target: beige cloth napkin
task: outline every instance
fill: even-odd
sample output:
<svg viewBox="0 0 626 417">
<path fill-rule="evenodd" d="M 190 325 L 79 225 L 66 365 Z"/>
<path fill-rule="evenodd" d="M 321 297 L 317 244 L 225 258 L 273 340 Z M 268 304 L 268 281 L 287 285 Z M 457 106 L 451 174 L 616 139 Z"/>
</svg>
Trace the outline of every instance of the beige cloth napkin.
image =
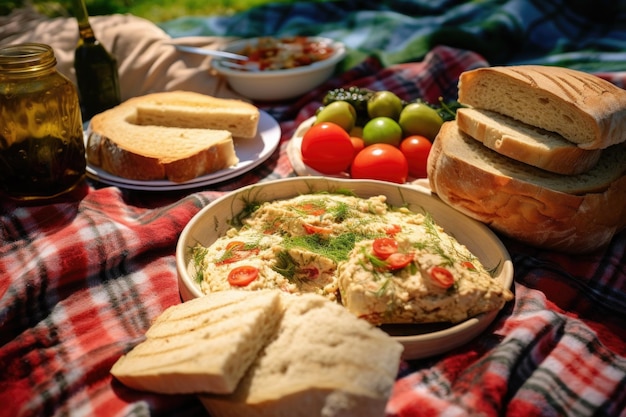
<svg viewBox="0 0 626 417">
<path fill-rule="evenodd" d="M 221 97 L 245 99 L 228 88 L 225 81 L 210 69 L 210 58 L 178 51 L 170 43 L 174 42 L 213 49 L 217 49 L 229 40 L 228 38 L 212 37 L 190 37 L 173 39 L 152 22 L 132 15 L 91 16 L 90 22 L 98 39 L 118 60 L 122 100 L 153 92 L 180 90 L 194 91 Z M 54 50 L 58 62 L 57 67 L 60 72 L 75 82 L 73 64 L 74 52 L 78 39 L 78 30 L 75 18 L 49 18 L 27 9 L 19 9 L 6 16 L 0 16 L 0 46 L 28 42 L 38 42 L 50 45 Z"/>
</svg>

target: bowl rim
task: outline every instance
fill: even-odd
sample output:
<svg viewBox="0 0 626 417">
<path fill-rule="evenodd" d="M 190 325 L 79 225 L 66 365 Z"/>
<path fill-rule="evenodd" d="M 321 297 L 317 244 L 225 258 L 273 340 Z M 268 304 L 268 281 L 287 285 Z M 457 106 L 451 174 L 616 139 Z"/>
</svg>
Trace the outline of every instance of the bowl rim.
<svg viewBox="0 0 626 417">
<path fill-rule="evenodd" d="M 252 72 L 233 69 L 223 66 L 220 59 L 213 59 L 210 66 L 220 73 L 227 76 L 235 76 L 239 78 L 270 78 L 279 77 L 287 75 L 297 75 L 306 74 L 331 67 L 341 61 L 346 55 L 346 47 L 344 43 L 330 38 L 317 36 L 304 36 L 308 39 L 326 41 L 334 47 L 334 53 L 329 57 L 323 60 L 304 66 L 288 69 Z M 234 49 L 243 45 L 256 42 L 261 38 L 267 38 L 268 36 L 263 37 L 243 38 L 230 42 L 219 49 L 220 51 L 231 52 L 237 52 Z M 277 39 L 290 37 L 285 36 Z"/>
<path fill-rule="evenodd" d="M 513 291 L 514 273 L 511 255 L 496 234 L 483 223 L 471 218 L 448 205 L 424 187 L 407 184 L 398 184 L 375 180 L 358 180 L 337 178 L 321 176 L 306 176 L 302 177 L 292 177 L 252 184 L 230 192 L 214 200 L 195 214 L 189 221 L 180 234 L 176 249 L 176 264 L 179 289 L 185 302 L 183 291 L 195 298 L 205 296 L 188 270 L 189 259 L 187 255 L 192 232 L 206 214 L 225 201 L 249 193 L 258 192 L 260 187 L 275 185 L 281 185 L 295 190 L 296 186 L 290 187 L 290 182 L 302 182 L 310 187 L 312 182 L 325 181 L 327 187 L 347 188 L 352 184 L 358 184 L 363 187 L 372 184 L 397 188 L 399 193 L 406 192 L 414 192 L 422 194 L 426 198 L 431 198 L 437 200 L 433 204 L 444 207 L 472 228 L 486 236 L 497 249 L 497 254 L 501 259 L 500 272 L 498 276 L 503 286 Z M 495 319 L 502 309 L 478 315 L 458 323 L 450 324 L 444 328 L 426 332 L 407 335 L 391 335 L 394 339 L 404 345 L 405 351 L 403 355 L 404 359 L 417 359 L 440 354 L 462 345 L 484 331 Z M 441 349 L 438 345 L 445 342 L 446 347 Z"/>
</svg>

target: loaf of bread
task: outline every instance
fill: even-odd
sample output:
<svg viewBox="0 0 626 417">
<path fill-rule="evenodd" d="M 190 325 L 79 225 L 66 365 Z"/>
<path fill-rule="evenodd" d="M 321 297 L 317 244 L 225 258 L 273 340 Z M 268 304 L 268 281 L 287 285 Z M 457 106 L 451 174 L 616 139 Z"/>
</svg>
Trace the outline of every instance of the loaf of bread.
<svg viewBox="0 0 626 417">
<path fill-rule="evenodd" d="M 174 91 L 176 92 L 158 93 L 147 95 L 137 105 L 137 124 L 170 127 L 207 129 L 226 130 L 231 132 L 234 138 L 250 138 L 256 137 L 260 114 L 258 107 L 240 100 L 218 98 L 193 92 L 183 91 Z"/>
<path fill-rule="evenodd" d="M 145 340 L 117 361 L 110 372 L 124 384 L 135 389 L 168 394 L 207 392 L 222 393 L 231 393 L 263 347 L 275 334 L 282 312 L 278 293 L 268 291 L 250 292 L 230 291 L 222 293 L 219 297 L 203 297 L 170 307 L 160 315 L 147 332 Z"/>
<path fill-rule="evenodd" d="M 456 114 L 456 118 L 459 128 L 467 134 L 495 151 L 518 161 L 523 162 L 548 171 L 566 175 L 580 174 L 593 168 L 599 160 L 602 150 L 586 150 L 565 139 L 559 134 L 529 125 L 493 111 L 470 108 L 459 108 Z"/>
<path fill-rule="evenodd" d="M 217 417 L 280 417 L 343 416 L 382 417 L 397 374 L 402 346 L 385 333 L 353 315 L 336 303 L 314 294 L 293 295 L 282 293 L 284 315 L 276 336 L 252 365 L 232 395 L 222 396 L 201 394 L 200 399 L 211 415 Z"/>
<path fill-rule="evenodd" d="M 428 176 L 431 189 L 444 201 L 469 216 L 485 223 L 501 233 L 535 246 L 573 253 L 589 252 L 607 244 L 616 232 L 626 227 L 626 144 L 619 144 L 605 150 L 594 168 L 582 174 L 568 176 L 552 173 L 512 159 L 495 152 L 461 131 L 456 121 L 444 123 L 433 145 L 428 161 Z"/>
<path fill-rule="evenodd" d="M 566 68 L 534 65 L 489 67 L 468 71 L 461 74 L 459 84 L 459 102 L 470 107 L 495 111 L 523 122 L 559 134 L 584 149 L 602 149 L 624 141 L 626 137 L 626 91 L 605 80 L 590 74 Z"/>
</svg>

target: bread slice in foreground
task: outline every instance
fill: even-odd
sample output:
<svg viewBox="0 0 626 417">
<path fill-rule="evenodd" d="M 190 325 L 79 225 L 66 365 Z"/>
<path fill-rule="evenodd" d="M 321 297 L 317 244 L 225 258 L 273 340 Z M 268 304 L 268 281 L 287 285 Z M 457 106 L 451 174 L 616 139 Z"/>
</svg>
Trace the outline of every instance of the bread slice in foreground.
<svg viewBox="0 0 626 417">
<path fill-rule="evenodd" d="M 601 150 L 586 150 L 565 139 L 561 135 L 536 127 L 521 122 L 493 111 L 468 108 L 461 108 L 456 113 L 458 126 L 465 133 L 481 142 L 486 146 L 510 158 L 559 174 L 572 175 L 586 172 L 595 166 L 601 155 Z"/>
<path fill-rule="evenodd" d="M 471 217 L 483 222 L 504 234 L 536 246 L 567 252 L 588 252 L 607 244 L 616 232 L 626 227 L 626 144 L 616 145 L 602 152 L 602 156 L 594 168 L 583 174 L 568 176 L 551 173 L 514 160 L 489 149 L 481 143 L 465 134 L 458 127 L 456 121 L 444 123 L 433 145 L 428 161 L 428 176 L 431 189 L 445 202 Z"/>
<path fill-rule="evenodd" d="M 222 130 L 138 125 L 136 121 L 137 107 L 150 96 L 142 96 L 129 99 L 120 105 L 96 115 L 91 119 L 86 149 L 87 161 L 92 165 L 122 178 L 142 181 L 167 179 L 174 182 L 183 182 L 230 167 L 238 163 L 231 132 Z"/>
<path fill-rule="evenodd" d="M 459 102 L 470 107 L 495 111 L 534 126 L 560 134 L 566 139 L 577 144 L 584 149 L 603 149 L 614 144 L 623 142 L 626 138 L 626 91 L 605 80 L 593 75 L 575 70 L 557 67 L 531 65 L 480 68 L 462 73 L 459 82 Z"/>
<path fill-rule="evenodd" d="M 385 333 L 351 314 L 345 308 L 318 295 L 311 294 L 293 295 L 281 293 L 284 313 L 279 330 L 249 370 L 233 394 L 225 396 L 200 395 L 201 401 L 212 416 L 221 417 L 256 417 L 265 416 L 280 417 L 343 416 L 382 417 L 397 374 L 402 346 Z"/>
<path fill-rule="evenodd" d="M 210 295 L 170 307 L 160 315 L 147 332 L 145 340 L 117 361 L 110 372 L 125 385 L 135 389 L 168 394 L 207 392 L 228 393 L 233 391 L 240 379 L 276 330 L 282 313 L 278 293 L 270 291 L 247 292 L 239 291 L 228 291 L 215 296 Z"/>
<path fill-rule="evenodd" d="M 250 139 L 256 137 L 260 114 L 258 107 L 240 100 L 219 98 L 193 92 L 183 91 L 150 94 L 137 105 L 137 125 L 152 125 L 170 127 L 226 130 L 231 132 L 234 137 Z"/>
</svg>

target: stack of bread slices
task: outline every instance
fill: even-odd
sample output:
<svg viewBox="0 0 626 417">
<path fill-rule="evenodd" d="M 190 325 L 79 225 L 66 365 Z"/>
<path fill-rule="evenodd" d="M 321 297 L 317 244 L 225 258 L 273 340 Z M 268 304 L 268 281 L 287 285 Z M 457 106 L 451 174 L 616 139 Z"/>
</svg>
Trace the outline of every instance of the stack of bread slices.
<svg viewBox="0 0 626 417">
<path fill-rule="evenodd" d="M 583 253 L 595 250 L 607 244 L 615 234 L 626 227 L 626 91 L 594 75 L 560 67 L 524 65 L 482 68 L 462 73 L 459 83 L 459 101 L 467 108 L 459 109 L 456 120 L 444 124 L 433 145 L 428 163 L 428 175 L 431 188 L 442 200 L 473 218 L 482 221 L 503 234 L 535 246 L 570 253 Z"/>
<path fill-rule="evenodd" d="M 197 394 L 212 417 L 279 417 L 344 416 L 379 417 L 383 414 L 398 372 L 403 346 L 386 333 L 354 315 L 338 304 L 316 294 L 295 295 L 276 290 L 245 291 L 230 290 L 213 293 L 170 307 L 160 315 L 146 333 L 146 339 L 117 361 L 110 371 L 123 384 L 135 389 L 167 394 Z"/>
<path fill-rule="evenodd" d="M 90 121 L 86 152 L 89 164 L 121 178 L 143 181 L 164 180 L 180 183 L 236 165 L 239 161 L 235 151 L 234 138 L 245 140 L 255 140 L 260 116 L 258 108 L 251 104 L 240 100 L 219 98 L 188 91 L 170 91 L 134 97 L 113 108 L 94 116 Z"/>
</svg>

